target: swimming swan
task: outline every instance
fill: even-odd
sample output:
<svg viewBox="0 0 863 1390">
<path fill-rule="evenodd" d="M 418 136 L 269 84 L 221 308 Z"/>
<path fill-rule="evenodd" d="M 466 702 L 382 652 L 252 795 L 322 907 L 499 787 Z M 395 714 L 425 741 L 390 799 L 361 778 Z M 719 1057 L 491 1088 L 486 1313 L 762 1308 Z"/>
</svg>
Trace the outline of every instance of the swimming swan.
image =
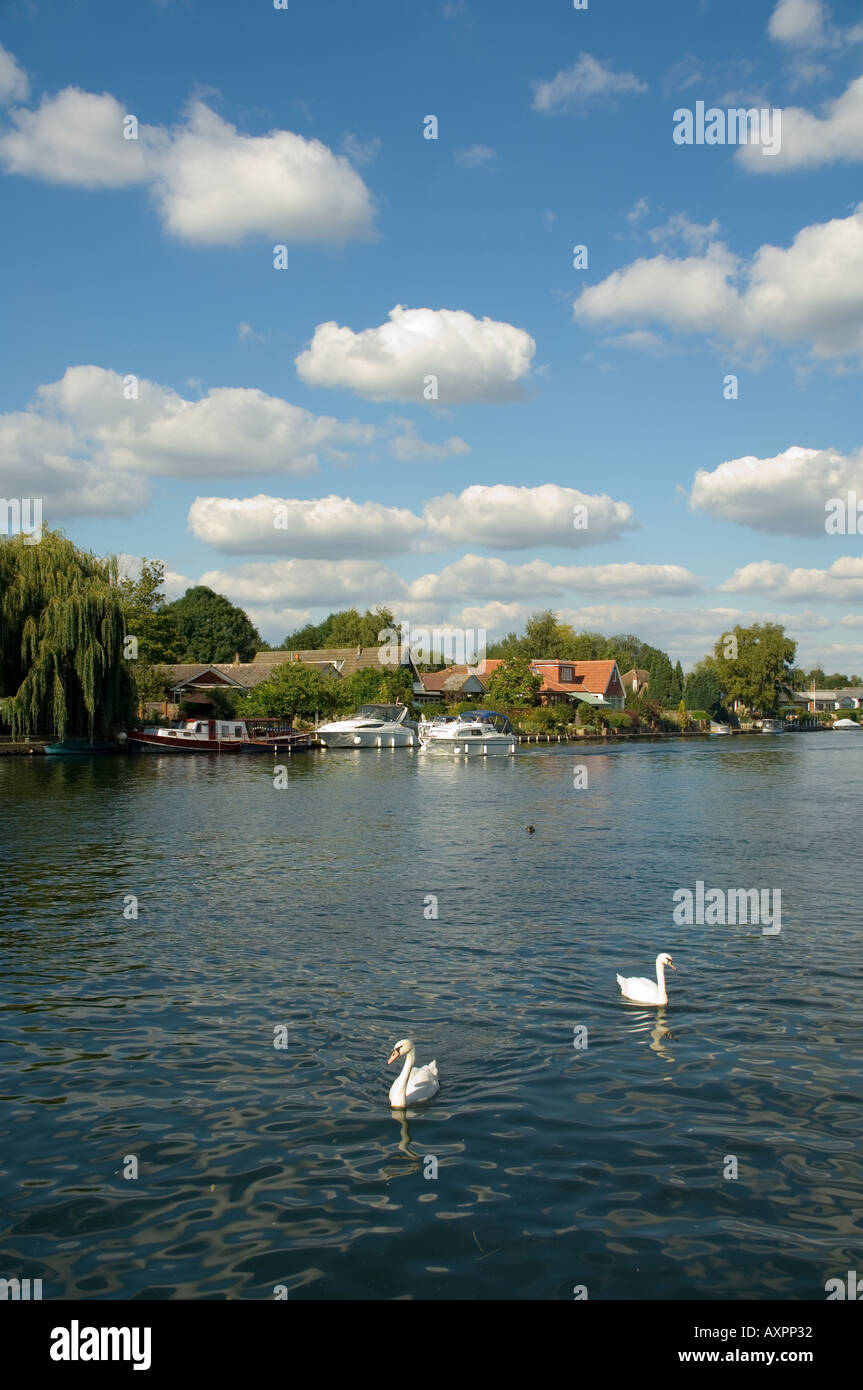
<svg viewBox="0 0 863 1390">
<path fill-rule="evenodd" d="M 664 970 L 665 966 L 677 971 L 670 955 L 662 952 L 656 959 L 656 983 L 644 977 L 633 977 L 625 978 L 618 974 L 616 978 L 624 997 L 637 1002 L 654 1005 L 665 1005 L 668 1001 Z"/>
<path fill-rule="evenodd" d="M 415 1053 L 415 1042 L 410 1039 L 403 1039 L 396 1043 L 388 1062 L 388 1066 L 402 1055 L 405 1059 L 404 1065 L 400 1074 L 390 1089 L 389 1100 L 393 1109 L 404 1108 L 407 1103 L 428 1100 L 439 1090 L 436 1061 L 418 1068 L 414 1067 Z"/>
</svg>

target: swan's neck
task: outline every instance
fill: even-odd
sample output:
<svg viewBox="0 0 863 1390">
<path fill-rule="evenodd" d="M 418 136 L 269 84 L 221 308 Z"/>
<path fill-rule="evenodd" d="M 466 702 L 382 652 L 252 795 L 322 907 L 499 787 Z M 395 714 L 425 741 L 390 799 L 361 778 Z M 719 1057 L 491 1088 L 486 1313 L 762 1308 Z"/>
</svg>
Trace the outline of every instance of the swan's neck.
<svg viewBox="0 0 863 1390">
<path fill-rule="evenodd" d="M 665 969 L 664 965 L 661 961 L 657 961 L 656 969 L 657 985 L 658 991 L 660 998 L 667 998 L 667 993 L 665 979 Z"/>
<path fill-rule="evenodd" d="M 399 1108 L 403 1106 L 405 1101 L 408 1082 L 410 1075 L 414 1065 L 415 1056 L 415 1052 L 412 1048 L 406 1055 L 404 1065 L 396 1083 L 395 1099 L 393 1103 Z"/>
</svg>

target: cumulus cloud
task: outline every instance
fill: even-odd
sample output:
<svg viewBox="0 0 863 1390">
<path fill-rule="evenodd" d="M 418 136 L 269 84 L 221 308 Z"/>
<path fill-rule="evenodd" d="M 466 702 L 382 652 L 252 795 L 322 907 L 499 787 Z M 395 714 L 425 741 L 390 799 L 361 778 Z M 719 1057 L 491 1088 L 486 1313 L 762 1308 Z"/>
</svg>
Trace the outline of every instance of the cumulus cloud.
<svg viewBox="0 0 863 1390">
<path fill-rule="evenodd" d="M 747 263 L 733 255 L 721 242 L 710 243 L 704 255 L 675 259 L 663 255 L 634 262 L 583 291 L 573 306 L 575 322 L 598 325 L 656 322 L 679 332 L 715 334 L 741 345 L 753 346 L 768 341 L 789 345 L 804 343 L 814 357 L 827 358 L 863 352 L 863 203 L 851 216 L 802 228 L 788 249 L 764 244 Z"/>
<path fill-rule="evenodd" d="M 373 561 L 352 560 L 320 561 L 312 566 L 301 560 L 292 559 L 269 562 L 254 562 L 227 570 L 212 570 L 203 574 L 199 582 L 225 594 L 237 603 L 281 607 L 285 605 L 332 606 L 336 607 L 376 605 L 388 597 L 398 598 L 405 593 L 405 583 L 394 571 Z"/>
<path fill-rule="evenodd" d="M 692 510 L 701 510 L 720 520 L 736 522 L 760 531 L 780 535 L 825 535 L 825 504 L 832 498 L 846 498 L 849 490 L 856 490 L 863 498 L 863 448 L 846 457 L 833 449 L 820 450 L 795 446 L 774 457 L 766 458 L 747 456 L 726 461 L 711 471 L 698 469 L 689 499 Z"/>
<path fill-rule="evenodd" d="M 442 569 L 439 574 L 428 574 L 413 581 L 409 589 L 410 596 L 417 600 L 453 601 L 486 598 L 510 601 L 517 598 L 557 597 L 569 591 L 599 592 L 630 596 L 648 596 L 653 593 L 692 594 L 702 589 L 701 580 L 677 565 L 615 564 L 596 566 L 560 566 L 537 560 L 520 565 L 512 565 L 500 559 L 469 554 Z"/>
<path fill-rule="evenodd" d="M 781 147 L 770 159 L 761 158 L 761 147 L 757 144 L 741 145 L 734 157 L 752 173 L 770 172 L 779 173 L 794 169 L 818 167 L 837 162 L 853 162 L 863 159 L 863 76 L 852 81 L 840 96 L 826 103 L 820 116 L 802 107 L 786 107 L 782 109 L 781 128 Z"/>
<path fill-rule="evenodd" d="M 768 34 L 773 40 L 786 45 L 812 47 L 821 47 L 826 41 L 826 24 L 828 12 L 822 0 L 778 0 L 768 22 Z"/>
<path fill-rule="evenodd" d="M 303 558 L 370 557 L 411 551 L 424 530 L 422 520 L 411 511 L 374 502 L 359 503 L 335 495 L 308 501 L 259 495 L 246 499 L 207 497 L 196 497 L 189 511 L 188 528 L 199 539 L 226 554 L 284 553 Z"/>
<path fill-rule="evenodd" d="M 109 93 L 98 95 L 70 87 L 52 96 L 44 96 L 37 110 L 17 108 L 11 112 L 13 127 L 0 134 L 0 160 L 8 171 L 53 182 L 92 188 L 119 187 L 136 183 L 147 183 L 166 231 L 189 244 L 236 244 L 251 234 L 296 241 L 343 241 L 372 234 L 373 207 L 370 193 L 349 160 L 320 143 L 280 129 L 261 136 L 244 135 L 201 100 L 190 102 L 182 122 L 173 128 L 139 125 L 137 140 L 124 138 L 124 107 Z"/>
<path fill-rule="evenodd" d="M 139 378 L 136 399 L 125 398 L 135 385 L 115 372 L 90 365 L 70 367 L 59 381 L 39 387 L 27 410 L 0 415 L 0 457 L 3 469 L 3 486 L 8 495 L 43 496 L 46 519 L 87 515 L 127 517 L 141 510 L 150 498 L 144 475 L 187 477 L 276 472 L 300 474 L 316 469 L 319 455 L 330 458 L 339 445 L 367 446 L 374 438 L 374 427 L 317 416 L 256 389 L 214 388 L 199 400 L 189 401 L 170 388 Z"/>
<path fill-rule="evenodd" d="M 13 55 L 0 44 L 0 105 L 7 105 L 14 102 L 27 100 L 29 93 L 29 82 L 26 74 L 19 66 Z"/>
<path fill-rule="evenodd" d="M 668 652 L 670 656 L 690 664 L 712 649 L 717 638 L 737 625 L 746 626 L 765 621 L 776 622 L 786 627 L 791 633 L 820 631 L 832 626 L 830 620 L 807 610 L 792 613 L 763 611 L 719 606 L 707 608 L 668 608 L 656 606 L 607 603 L 559 610 L 559 617 L 579 630 L 598 631 L 607 634 L 632 632 L 648 642 Z"/>
<path fill-rule="evenodd" d="M 424 504 L 422 516 L 405 509 L 369 501 L 361 503 L 337 496 L 305 501 L 261 494 L 248 498 L 197 497 L 189 511 L 188 526 L 196 537 L 224 553 L 288 554 L 299 557 L 349 558 L 452 549 L 461 544 L 508 549 L 547 546 L 573 548 L 605 542 L 636 526 L 628 504 L 547 483 L 533 488 L 504 485 L 467 487 L 461 494 L 433 497 Z M 588 529 L 573 528 L 575 507 L 586 509 Z"/>
<path fill-rule="evenodd" d="M 753 562 L 735 570 L 732 576 L 718 587 L 720 592 L 758 592 L 788 600 L 825 599 L 836 601 L 853 601 L 863 599 L 863 557 L 844 556 L 837 559 L 827 570 L 790 567 L 786 564 L 767 561 Z"/>
<path fill-rule="evenodd" d="M 439 401 L 443 406 L 475 401 L 496 402 L 522 398 L 535 350 L 535 340 L 524 330 L 486 317 L 480 320 L 461 310 L 408 309 L 398 305 L 390 312 L 387 323 L 357 333 L 332 321 L 318 325 L 309 348 L 295 359 L 299 377 L 308 385 L 346 388 L 369 400 L 423 401 L 427 376 L 437 377 Z"/>
<path fill-rule="evenodd" d="M 430 533 L 442 548 L 463 543 L 517 550 L 537 545 L 557 545 L 571 548 L 618 538 L 623 532 L 637 528 L 631 506 L 606 495 L 597 496 L 554 484 L 525 487 L 499 484 L 469 486 L 458 495 L 448 494 L 426 502 L 425 515 Z M 587 525 L 576 529 L 575 521 L 586 517 Z"/>
<path fill-rule="evenodd" d="M 570 112 L 583 112 L 591 106 L 621 95 L 646 93 L 648 85 L 629 72 L 617 73 L 587 53 L 581 53 L 575 65 L 560 71 L 552 80 L 532 82 L 533 96 L 532 108 L 537 112 L 552 115 Z"/>
<path fill-rule="evenodd" d="M 666 250 L 681 245 L 695 256 L 703 253 L 709 245 L 717 239 L 719 228 L 718 220 L 714 218 L 709 224 L 700 224 L 692 221 L 683 213 L 678 213 L 671 216 L 664 225 L 650 229 L 649 236 L 653 243 Z"/>
</svg>

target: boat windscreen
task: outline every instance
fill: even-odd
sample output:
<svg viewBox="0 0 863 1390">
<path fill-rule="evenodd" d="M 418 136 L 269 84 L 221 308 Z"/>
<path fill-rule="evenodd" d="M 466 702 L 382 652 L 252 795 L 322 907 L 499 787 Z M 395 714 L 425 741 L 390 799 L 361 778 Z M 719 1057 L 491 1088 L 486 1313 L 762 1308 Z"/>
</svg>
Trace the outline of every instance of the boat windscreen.
<svg viewBox="0 0 863 1390">
<path fill-rule="evenodd" d="M 397 721 L 407 711 L 405 706 L 385 704 L 366 704 L 359 708 L 355 717 L 376 718 L 392 722 Z"/>
</svg>

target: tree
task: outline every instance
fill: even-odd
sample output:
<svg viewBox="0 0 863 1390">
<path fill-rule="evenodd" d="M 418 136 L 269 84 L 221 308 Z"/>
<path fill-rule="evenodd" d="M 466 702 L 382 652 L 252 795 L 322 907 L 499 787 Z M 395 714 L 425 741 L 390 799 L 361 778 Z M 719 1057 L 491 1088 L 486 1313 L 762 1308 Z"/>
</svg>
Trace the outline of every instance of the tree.
<svg viewBox="0 0 863 1390">
<path fill-rule="evenodd" d="M 340 682 L 330 676 L 324 676 L 315 667 L 299 662 L 287 662 L 276 667 L 272 676 L 251 691 L 242 706 L 244 716 L 273 717 L 290 720 L 298 717 L 310 719 L 317 713 L 329 716 L 340 704 Z"/>
<path fill-rule="evenodd" d="M 679 701 L 682 694 L 669 658 L 665 652 L 654 650 L 648 667 L 649 675 L 648 687 L 651 700 L 659 707 L 665 709 L 674 707 Z"/>
<path fill-rule="evenodd" d="M 570 625 L 559 621 L 552 610 L 548 609 L 531 615 L 526 622 L 525 635 L 521 645 L 520 655 L 529 659 L 574 659 L 573 650 L 576 639 L 576 634 Z"/>
<path fill-rule="evenodd" d="M 137 660 L 145 664 L 178 661 L 181 638 L 163 591 L 165 566 L 160 560 L 147 561 L 146 556 L 142 561 L 140 574 L 136 577 L 125 576 L 118 581 L 123 603 L 127 636 L 135 637 L 137 644 Z"/>
<path fill-rule="evenodd" d="M 319 625 L 309 624 L 284 638 L 282 649 L 304 650 L 353 646 L 370 647 L 380 646 L 384 640 L 380 634 L 396 626 L 394 616 L 389 609 L 382 606 L 361 614 L 354 608 L 332 613 Z"/>
<path fill-rule="evenodd" d="M 685 678 L 680 661 L 678 660 L 674 667 L 675 687 L 682 700 L 685 684 Z"/>
<path fill-rule="evenodd" d="M 171 614 L 177 628 L 181 653 L 178 661 L 195 663 L 230 663 L 237 653 L 242 661 L 252 660 L 260 642 L 259 634 L 243 610 L 230 603 L 228 599 L 201 584 L 187 590 L 184 596 L 168 606 L 166 611 Z"/>
<path fill-rule="evenodd" d="M 698 664 L 685 680 L 684 695 L 686 707 L 711 713 L 718 708 L 722 698 L 722 689 L 713 670 L 703 662 Z"/>
<path fill-rule="evenodd" d="M 507 705 L 523 704 L 534 705 L 538 704 L 538 693 L 542 684 L 542 678 L 538 673 L 531 670 L 528 660 L 523 657 L 517 657 L 505 662 L 492 673 L 488 683 L 488 696 L 492 702 Z"/>
<path fill-rule="evenodd" d="M 716 642 L 711 662 L 728 702 L 740 701 L 749 710 L 768 715 L 775 713 L 780 701 L 780 686 L 787 684 L 796 649 L 796 642 L 786 637 L 784 626 L 766 621 L 747 628 L 737 625 L 731 634 L 723 634 Z M 736 655 L 726 654 L 736 649 Z M 728 641 L 733 635 L 734 643 Z"/>
<path fill-rule="evenodd" d="M 123 654 L 124 612 L 116 559 L 103 560 L 78 549 L 58 531 L 46 531 L 35 545 L 22 535 L 0 540 L 0 693 L 3 715 L 15 738 L 39 730 L 62 739 L 68 736 L 107 737 L 116 723 L 129 717 L 132 710 L 131 681 Z"/>
</svg>

